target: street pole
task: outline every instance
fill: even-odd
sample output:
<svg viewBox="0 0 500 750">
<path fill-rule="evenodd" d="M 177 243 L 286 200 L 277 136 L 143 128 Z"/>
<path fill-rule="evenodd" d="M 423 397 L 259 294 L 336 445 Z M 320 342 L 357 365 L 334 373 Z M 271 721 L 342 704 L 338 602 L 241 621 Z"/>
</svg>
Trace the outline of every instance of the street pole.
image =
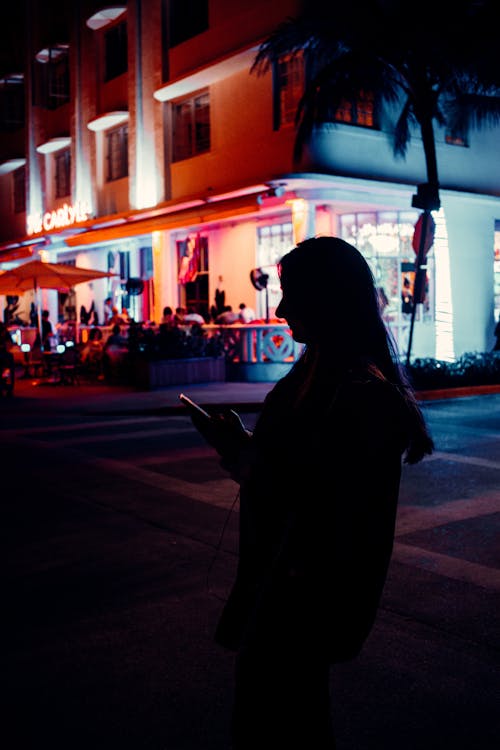
<svg viewBox="0 0 500 750">
<path fill-rule="evenodd" d="M 414 207 L 423 209 L 421 229 L 417 256 L 415 264 L 416 267 L 413 294 L 413 301 L 406 359 L 406 367 L 409 368 L 414 328 L 416 309 L 418 301 L 422 299 L 422 293 L 424 286 L 426 274 L 426 256 L 429 248 L 426 245 L 430 223 L 432 221 L 431 210 L 438 210 L 440 206 L 439 193 L 439 189 L 437 185 L 427 183 L 417 186 L 417 194 L 413 196 L 412 205 Z"/>
</svg>

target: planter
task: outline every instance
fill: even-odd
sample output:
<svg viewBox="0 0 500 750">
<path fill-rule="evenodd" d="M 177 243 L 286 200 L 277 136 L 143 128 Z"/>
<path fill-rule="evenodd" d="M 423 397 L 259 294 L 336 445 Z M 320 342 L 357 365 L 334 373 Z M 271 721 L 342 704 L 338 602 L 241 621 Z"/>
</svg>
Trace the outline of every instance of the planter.
<svg viewBox="0 0 500 750">
<path fill-rule="evenodd" d="M 226 380 L 225 363 L 225 357 L 208 357 L 136 362 L 134 368 L 134 383 L 139 389 L 150 390 L 174 385 L 211 382 L 222 382 Z"/>
</svg>

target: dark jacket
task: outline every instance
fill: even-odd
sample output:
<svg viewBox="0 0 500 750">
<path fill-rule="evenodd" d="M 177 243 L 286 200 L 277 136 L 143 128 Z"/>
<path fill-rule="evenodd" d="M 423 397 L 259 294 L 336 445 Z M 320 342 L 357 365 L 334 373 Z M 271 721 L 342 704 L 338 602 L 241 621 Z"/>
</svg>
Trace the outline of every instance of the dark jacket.
<svg viewBox="0 0 500 750">
<path fill-rule="evenodd" d="M 252 438 L 252 466 L 249 479 L 242 484 L 240 500 L 240 544 L 237 577 L 216 629 L 216 642 L 235 651 L 249 639 L 256 639 L 265 646 L 287 643 L 289 648 L 317 648 L 333 662 L 354 658 L 358 654 L 373 625 L 385 581 L 392 550 L 401 470 L 401 458 L 405 443 L 404 424 L 404 402 L 396 388 L 369 370 L 347 373 L 334 387 L 330 378 L 315 383 L 301 402 L 293 406 L 306 376 L 301 362 L 269 392 Z"/>
</svg>

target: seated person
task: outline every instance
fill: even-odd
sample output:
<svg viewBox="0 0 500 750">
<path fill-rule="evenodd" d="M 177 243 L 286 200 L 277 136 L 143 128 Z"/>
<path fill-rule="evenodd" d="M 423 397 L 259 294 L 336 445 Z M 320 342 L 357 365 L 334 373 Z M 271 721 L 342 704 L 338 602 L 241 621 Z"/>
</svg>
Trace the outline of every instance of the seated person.
<svg viewBox="0 0 500 750">
<path fill-rule="evenodd" d="M 255 311 L 244 303 L 240 303 L 239 308 L 239 318 L 242 323 L 250 323 L 256 320 L 256 315 Z"/>
<path fill-rule="evenodd" d="M 191 306 L 192 307 L 188 307 L 187 312 L 184 316 L 183 323 L 196 323 L 202 325 L 206 322 L 202 315 L 196 312 L 195 308 Z"/>
<path fill-rule="evenodd" d="M 119 325 L 117 326 L 124 325 L 126 321 L 123 318 L 120 314 L 119 314 L 117 306 L 112 308 L 112 313 L 111 317 L 108 321 L 108 325 L 112 326 Z"/>
<path fill-rule="evenodd" d="M 59 343 L 64 343 L 68 341 L 76 342 L 76 322 L 73 320 L 65 320 L 56 326 L 57 330 L 58 337 Z"/>
<path fill-rule="evenodd" d="M 6 325 L 2 322 L 0 322 L 0 367 L 3 371 L 4 368 L 10 370 L 10 375 L 11 391 L 13 390 L 15 377 L 15 364 L 13 350 L 15 345 L 9 332 Z"/>
<path fill-rule="evenodd" d="M 122 307 L 121 311 L 120 316 L 125 324 L 130 324 L 131 320 L 132 320 L 128 311 L 126 307 Z"/>
<path fill-rule="evenodd" d="M 215 319 L 215 323 L 221 325 L 229 325 L 240 321 L 238 313 L 232 311 L 232 305 L 225 305 L 223 310 Z"/>
<path fill-rule="evenodd" d="M 87 342 L 80 351 L 80 360 L 82 365 L 87 369 L 94 371 L 100 372 L 102 363 L 102 359 L 104 347 L 102 339 L 102 331 L 98 328 L 92 328 L 89 333 L 89 337 Z"/>
<path fill-rule="evenodd" d="M 119 324 L 114 324 L 113 326 L 111 335 L 107 339 L 103 349 L 106 351 L 111 348 L 121 348 L 125 347 L 127 343 L 127 339 L 121 334 L 121 329 Z"/>
<path fill-rule="evenodd" d="M 104 375 L 106 380 L 119 380 L 121 372 L 129 353 L 127 339 L 121 333 L 120 325 L 115 324 L 109 337 L 103 347 L 102 364 Z"/>
<path fill-rule="evenodd" d="M 165 306 L 163 309 L 163 314 L 159 325 L 171 326 L 175 324 L 174 314 L 172 308 L 169 306 Z"/>
<path fill-rule="evenodd" d="M 177 325 L 183 325 L 186 312 L 185 308 L 181 306 L 178 306 L 175 311 L 174 320 L 174 324 Z"/>
</svg>

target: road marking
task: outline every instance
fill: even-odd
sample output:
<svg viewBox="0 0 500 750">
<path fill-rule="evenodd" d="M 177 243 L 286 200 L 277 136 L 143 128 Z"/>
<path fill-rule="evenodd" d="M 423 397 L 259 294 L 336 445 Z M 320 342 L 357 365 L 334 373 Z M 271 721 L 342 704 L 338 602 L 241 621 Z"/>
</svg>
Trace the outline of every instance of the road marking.
<svg viewBox="0 0 500 750">
<path fill-rule="evenodd" d="M 393 551 L 393 560 L 444 576 L 451 579 L 463 581 L 481 587 L 500 591 L 500 570 L 428 550 L 396 542 Z"/>
<path fill-rule="evenodd" d="M 403 506 L 399 507 L 393 557 L 395 561 L 410 565 L 456 580 L 464 581 L 487 589 L 500 590 L 500 570 L 397 541 L 397 537 L 416 531 L 434 528 L 443 524 L 492 514 L 500 511 L 500 493 L 494 493 L 469 499 L 458 500 L 431 507 Z M 68 457 L 73 453 L 81 461 L 139 483 L 228 510 L 233 505 L 237 485 L 230 479 L 218 479 L 200 483 L 194 483 L 156 472 L 129 462 L 87 455 L 70 446 L 67 450 Z M 34 430 L 24 430 L 15 432 L 21 438 L 19 442 L 31 445 L 35 442 L 42 444 L 51 449 L 58 445 L 64 447 L 95 441 L 134 438 L 164 433 L 170 430 L 143 430 L 132 435 L 104 436 L 84 436 L 67 440 L 43 441 L 32 433 L 48 432 L 38 428 Z M 445 453 L 441 453 L 437 456 L 493 468 L 500 468 L 497 462 Z M 135 420 L 123 420 L 121 424 L 143 422 L 145 420 Z M 162 461 L 160 456 L 151 460 L 157 463 Z M 116 419 L 109 424 L 116 425 Z M 83 430 L 90 426 L 82 425 Z M 104 423 L 94 425 L 101 427 Z"/>
<path fill-rule="evenodd" d="M 448 460 L 460 463 L 479 466 L 487 468 L 500 469 L 500 462 L 473 456 L 466 456 L 454 453 L 437 451 L 424 459 L 427 462 L 435 460 Z"/>
<path fill-rule="evenodd" d="M 396 527 L 396 536 L 401 536 L 418 531 L 426 530 L 446 524 L 477 517 L 482 517 L 500 512 L 500 493 L 496 492 L 488 495 L 477 496 L 470 498 L 446 502 L 439 505 L 430 507 L 410 506 L 399 506 Z"/>
<path fill-rule="evenodd" d="M 121 461 L 116 459 L 99 457 L 87 454 L 72 447 L 68 447 L 72 441 L 46 441 L 28 436 L 22 436 L 18 442 L 32 448 L 34 442 L 51 450 L 56 446 L 63 447 L 68 461 L 73 456 L 82 464 L 100 468 L 124 478 L 171 493 L 175 493 L 194 500 L 219 507 L 228 508 L 232 506 L 237 486 L 235 482 L 229 478 L 199 483 L 193 483 L 168 475 L 149 470 L 139 465 L 133 464 L 129 461 Z M 156 456 L 157 462 L 161 463 L 163 458 Z M 108 435 L 107 440 L 113 439 Z"/>
<path fill-rule="evenodd" d="M 46 433 L 76 431 L 82 431 L 104 427 L 123 426 L 135 424 L 144 424 L 149 421 L 165 421 L 166 417 L 153 416 L 97 421 L 86 423 L 75 423 L 60 425 L 55 425 L 40 427 L 17 428 L 0 431 L 0 434 L 8 436 L 17 436 L 42 434 Z M 168 419 L 177 421 L 180 420 L 186 420 L 186 416 L 176 415 L 169 415 Z"/>
<path fill-rule="evenodd" d="M 153 471 L 134 465 L 113 459 L 95 457 L 90 460 L 93 465 L 118 474 L 123 477 L 172 493 L 173 492 L 195 500 L 219 507 L 228 507 L 232 504 L 237 487 L 236 483 L 230 479 L 219 479 L 201 483 L 193 483 Z"/>
<path fill-rule="evenodd" d="M 46 441 L 54 446 L 66 446 L 93 443 L 100 443 L 104 442 L 113 443 L 120 441 L 153 437 L 171 434 L 173 433 L 178 434 L 192 433 L 193 429 L 190 425 L 183 428 L 173 425 L 172 426 L 148 430 L 142 430 L 133 432 L 117 434 L 109 433 L 88 435 L 77 437 L 65 438 L 60 440 Z"/>
</svg>

